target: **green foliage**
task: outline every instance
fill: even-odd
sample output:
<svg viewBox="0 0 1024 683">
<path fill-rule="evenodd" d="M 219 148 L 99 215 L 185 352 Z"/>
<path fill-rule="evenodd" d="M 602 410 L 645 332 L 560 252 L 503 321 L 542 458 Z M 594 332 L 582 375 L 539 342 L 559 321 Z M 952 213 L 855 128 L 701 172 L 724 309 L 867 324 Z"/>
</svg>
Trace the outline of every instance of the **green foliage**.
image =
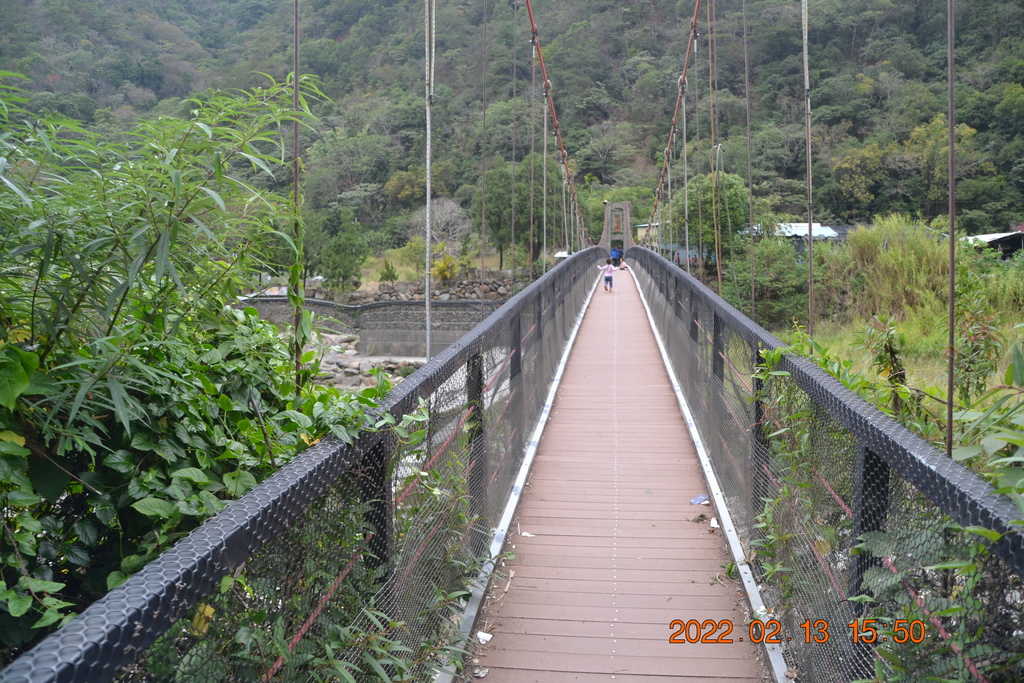
<svg viewBox="0 0 1024 683">
<path fill-rule="evenodd" d="M 426 193 L 426 180 L 425 173 L 419 169 L 415 171 L 395 171 L 382 189 L 398 206 L 410 207 L 422 203 Z"/>
<path fill-rule="evenodd" d="M 284 74 L 291 68 L 290 19 L 278 2 L 255 0 L 227 4 L 141 0 L 128 13 L 96 0 L 52 2 L 36 7 L 6 0 L 0 6 L 5 19 L 0 47 L 2 62 L 28 74 L 33 111 L 58 111 L 114 132 L 148 111 L 172 111 L 176 99 L 214 83 L 229 87 L 251 87 L 259 73 Z M 814 106 L 816 215 L 828 223 L 871 220 L 871 216 L 899 211 L 931 219 L 944 212 L 944 70 L 933 56 L 944 53 L 945 38 L 928 3 L 866 5 L 826 1 L 811 11 L 811 96 Z M 325 128 L 307 142 L 319 150 L 307 158 L 309 204 L 319 209 L 353 190 L 358 196 L 343 200 L 367 226 L 398 214 L 422 191 L 423 127 L 420 6 L 407 0 L 384 3 L 316 1 L 301 5 L 302 70 L 319 76 L 338 103 L 324 104 Z M 679 57 L 688 36 L 687 7 L 660 0 L 624 8 L 602 2 L 583 14 L 568 0 L 553 0 L 536 9 L 559 118 L 580 187 L 589 174 L 606 186 L 653 186 L 677 86 Z M 526 157 L 531 132 L 525 99 L 530 86 L 529 45 L 521 11 L 502 5 L 442 7 L 438 10 L 440 80 L 435 101 L 435 190 L 469 205 L 479 172 L 479 149 L 517 163 Z M 1019 163 L 1024 137 L 1020 69 L 1022 9 L 1011 0 L 983 0 L 966 9 L 958 27 L 958 143 L 962 227 L 971 233 L 995 231 L 1024 218 L 1024 176 Z M 772 0 L 756 4 L 749 13 L 754 176 L 761 197 L 772 197 L 777 211 L 799 213 L 804 175 L 801 135 L 792 102 L 801 99 L 799 15 L 792 5 Z M 716 134 L 728 170 L 744 167 L 745 108 L 739 90 L 721 84 L 715 97 Z M 742 83 L 741 15 L 733 0 L 718 9 L 717 79 L 722 84 Z M 478 82 L 483 54 L 476 48 L 486 14 L 490 41 L 487 139 L 484 145 Z M 706 84 L 706 44 L 700 44 L 691 66 L 691 84 Z M 691 161 L 708 157 L 696 144 L 708 138 L 690 121 Z M 518 68 L 510 70 L 513 37 L 520 39 Z M 711 121 L 708 92 L 700 92 L 703 121 Z M 512 73 L 521 96 L 514 108 L 510 97 Z M 688 109 L 694 114 L 697 86 L 691 88 Z"/>
<path fill-rule="evenodd" d="M 826 295 L 834 300 L 852 294 L 850 301 L 856 314 L 865 317 L 877 313 L 892 312 L 899 320 L 912 311 L 941 312 L 948 287 L 948 251 L 941 234 L 930 230 L 920 223 L 901 216 L 877 218 L 871 229 L 858 229 L 850 233 L 847 245 L 819 251 L 826 270 L 822 275 L 822 281 L 827 283 Z M 837 291 L 842 286 L 846 291 Z"/>
<path fill-rule="evenodd" d="M 487 247 L 497 250 L 500 258 L 499 267 L 505 269 L 504 255 L 512 244 L 513 233 L 512 206 L 509 200 L 513 192 L 513 170 L 511 164 L 502 162 L 488 169 L 486 177 L 486 212 Z M 530 245 L 530 166 L 533 165 L 533 199 L 535 211 L 532 252 L 536 258 L 543 242 L 542 223 L 540 219 L 543 196 L 543 163 L 539 154 L 525 159 L 515 170 L 515 245 L 518 260 Z M 565 237 L 562 228 L 562 176 L 557 166 L 549 160 L 547 187 L 548 247 L 553 252 L 555 245 L 564 245 Z M 478 186 L 473 196 L 470 212 L 473 224 L 480 225 L 483 207 L 483 194 Z M 599 227 L 603 221 L 603 212 L 598 222 L 590 225 Z"/>
<path fill-rule="evenodd" d="M 906 371 L 903 360 L 903 354 L 906 344 L 905 336 L 897 331 L 892 318 L 883 321 L 875 317 L 865 330 L 863 346 L 872 356 L 871 361 L 872 366 L 892 389 L 891 404 L 893 413 L 898 415 L 902 411 L 907 385 Z"/>
<path fill-rule="evenodd" d="M 499 252 L 499 268 L 504 269 L 504 253 L 511 243 L 513 227 L 512 216 L 512 205 L 508 200 L 516 189 L 513 185 L 512 165 L 502 163 L 489 169 L 486 174 L 486 196 L 479 190 L 474 198 L 473 215 L 478 222 L 484 215 L 488 243 Z M 528 218 L 522 210 L 521 195 L 516 191 L 517 206 L 521 209 L 515 217 L 515 230 L 520 238 L 525 230 L 529 231 Z"/>
<path fill-rule="evenodd" d="M 398 274 L 392 263 L 385 258 L 382 266 L 378 274 L 379 281 L 394 283 L 398 278 Z"/>
<path fill-rule="evenodd" d="M 453 279 L 458 273 L 458 264 L 457 260 L 448 254 L 442 253 L 434 262 L 432 268 L 432 273 L 433 277 L 441 282 L 447 282 Z"/>
<path fill-rule="evenodd" d="M 961 266 L 958 270 L 956 300 L 957 315 L 956 322 L 956 354 L 954 358 L 954 378 L 956 391 L 962 402 L 969 403 L 973 397 L 979 396 L 987 390 L 989 377 L 996 371 L 1000 345 L 998 334 L 998 314 L 991 309 L 985 299 L 984 284 L 977 271 Z"/>
<path fill-rule="evenodd" d="M 748 216 L 748 194 L 746 180 L 738 175 L 718 172 L 714 175 L 704 174 L 691 179 L 689 190 L 690 202 L 689 215 L 691 249 L 701 237 L 708 253 L 714 253 L 716 241 L 716 223 L 724 257 L 728 259 L 730 246 L 735 243 L 738 234 L 747 230 Z M 671 209 L 677 224 L 682 224 L 684 195 L 677 190 L 673 197 L 673 205 Z M 663 211 L 663 220 L 667 220 L 667 206 Z M 700 212 L 696 209 L 699 200 Z"/>
<path fill-rule="evenodd" d="M 352 285 L 363 264 L 370 254 L 370 248 L 363 237 L 361 227 L 354 219 L 354 211 L 336 204 L 324 209 L 307 212 L 307 222 L 305 236 L 305 265 L 308 275 L 322 275 L 332 289 L 341 290 Z"/>
<path fill-rule="evenodd" d="M 376 425 L 365 409 L 376 404 L 379 391 L 343 397 L 336 390 L 311 386 L 297 396 L 295 383 L 317 372 L 310 354 L 297 377 L 290 351 L 273 326 L 258 319 L 254 310 L 230 307 L 258 269 L 266 247 L 284 238 L 275 227 L 292 217 L 287 205 L 254 190 L 238 174 L 252 172 L 271 174 L 282 168 L 280 127 L 307 114 L 289 110 L 290 89 L 274 82 L 268 88 L 194 101 L 190 117 L 140 124 L 127 142 L 111 141 L 60 118 L 34 119 L 18 108 L 25 99 L 6 89 L 0 110 L 0 224 L 0 463 L 3 532 L 0 542 L 4 657 L 52 628 L 126 578 L 233 498 L 239 497 L 322 434 L 332 433 L 350 443 L 359 430 Z"/>
<path fill-rule="evenodd" d="M 788 328 L 796 321 L 807 321 L 807 270 L 805 265 L 798 262 L 796 253 L 788 238 L 765 238 L 754 243 L 754 267 L 756 305 L 755 318 L 758 324 L 770 329 Z M 733 288 L 726 288 L 725 293 L 730 303 L 744 309 L 749 308 L 749 267 L 748 248 L 745 243 L 742 257 L 730 263 L 729 267 L 747 281 L 739 293 Z M 695 244 L 691 239 L 691 249 L 697 250 Z"/>
<path fill-rule="evenodd" d="M 1018 343 L 1011 346 L 1008 366 L 1001 384 L 981 395 L 965 410 L 954 413 L 954 419 L 959 432 L 959 445 L 954 449 L 953 458 L 970 463 L 973 468 L 989 476 L 1003 491 L 1011 494 L 1021 507 L 1021 494 L 1024 490 L 1024 409 L 1024 346 Z"/>
<path fill-rule="evenodd" d="M 406 467 L 411 461 L 426 464 L 422 444 L 426 415 L 422 408 L 398 422 L 385 413 L 367 428 L 391 428 L 401 444 L 392 455 L 389 471 L 401 493 L 397 498 L 395 556 L 391 565 L 377 567 L 369 558 L 370 506 L 361 493 L 359 463 L 291 526 L 287 547 L 269 550 L 272 575 L 267 575 L 267 553 L 220 581 L 220 591 L 214 591 L 141 655 L 137 669 L 168 680 L 188 681 L 228 676 L 254 681 L 273 671 L 275 681 L 418 681 L 434 675 L 439 667 L 464 655 L 465 636 L 458 631 L 458 619 L 469 593 L 467 587 L 478 575 L 486 558 L 474 558 L 468 551 L 469 528 L 475 523 L 465 493 L 465 466 L 456 456 L 450 467 L 443 463 L 426 471 Z M 300 626 L 316 610 L 316 629 L 303 638 Z M 384 382 L 367 392 L 364 398 L 380 398 L 388 385 Z M 387 602 L 386 614 L 374 605 Z M 332 599 L 321 600 L 326 591 Z"/>
<path fill-rule="evenodd" d="M 989 551 L 989 544 L 1000 540 L 1002 534 L 983 527 L 961 527 L 944 516 L 928 520 L 926 508 L 913 501 L 913 514 L 901 525 L 886 530 L 864 533 L 853 553 L 870 558 L 862 582 L 862 595 L 856 597 L 864 615 L 862 623 L 878 626 L 876 681 L 920 681 L 922 674 L 936 680 L 970 680 L 984 674 L 988 680 L 1012 680 L 1019 677 L 1021 657 L 1013 638 L 999 637 L 1010 632 L 1012 617 L 1007 610 L 994 610 L 988 607 L 1016 582 L 1004 564 Z M 900 557 L 907 548 L 914 548 L 914 563 L 924 566 L 907 569 L 889 558 Z M 917 620 L 918 636 L 912 639 L 905 637 L 906 627 Z M 936 637 L 937 619 L 941 619 L 943 638 Z M 949 642 L 958 643 L 954 656 L 949 656 Z"/>
<path fill-rule="evenodd" d="M 413 269 L 417 277 L 420 277 L 425 268 L 426 260 L 426 242 L 424 237 L 417 235 L 412 238 L 402 247 L 394 251 L 400 263 Z"/>
<path fill-rule="evenodd" d="M 922 494 L 903 494 L 898 510 L 889 511 L 886 528 L 861 534 L 851 552 L 862 571 L 859 594 L 848 599 L 860 615 L 860 625 L 879 631 L 873 651 L 878 657 L 874 681 L 918 681 L 924 675 L 946 680 L 971 680 L 983 673 L 990 680 L 1015 680 L 1021 673 L 1020 639 L 1011 636 L 1017 611 L 992 607 L 1012 598 L 1020 578 L 990 550 L 1004 534 L 984 527 L 961 527 L 937 512 Z M 808 553 L 807 542 L 815 544 L 814 554 L 826 552 L 848 527 L 845 515 L 827 521 L 827 513 L 811 499 L 817 473 L 825 464 L 814 443 L 823 439 L 833 443 L 838 434 L 823 428 L 815 409 L 778 365 L 785 353 L 808 357 L 852 390 L 915 429 L 921 427 L 906 387 L 890 380 L 900 374 L 902 341 L 890 322 L 876 322 L 865 341 L 889 381 L 879 383 L 853 372 L 851 362 L 837 360 L 830 351 L 798 332 L 791 347 L 764 352 L 756 375 L 765 423 L 779 426 L 767 439 L 773 476 L 779 483 L 778 496 L 764 499 L 765 509 L 758 517 L 751 546 L 757 550 L 761 570 L 786 610 L 788 597 L 797 602 L 800 591 L 810 589 L 818 600 L 818 588 L 805 586 L 788 571 Z M 972 409 L 957 416 L 963 444 L 953 452 L 956 459 L 969 461 L 1013 498 L 1024 516 L 1020 469 L 1024 445 L 1019 422 L 1024 386 L 1024 355 L 1018 347 L 1006 376 L 1008 386 L 998 388 Z M 919 620 L 918 636 L 912 640 L 904 636 L 908 624 Z M 925 437 L 941 442 L 942 429 L 924 430 Z M 951 657 L 949 643 L 958 644 Z M 943 635 L 935 633 L 942 620 Z"/>
<path fill-rule="evenodd" d="M 308 197 L 307 207 L 312 210 L 326 209 L 333 204 L 339 204 L 355 212 L 355 217 L 364 222 L 374 222 L 379 216 L 382 198 L 381 189 L 388 180 L 391 173 L 397 150 L 391 138 L 383 135 L 349 135 L 340 129 L 325 133 L 309 150 L 307 163 L 309 170 L 304 183 L 304 192 Z"/>
</svg>

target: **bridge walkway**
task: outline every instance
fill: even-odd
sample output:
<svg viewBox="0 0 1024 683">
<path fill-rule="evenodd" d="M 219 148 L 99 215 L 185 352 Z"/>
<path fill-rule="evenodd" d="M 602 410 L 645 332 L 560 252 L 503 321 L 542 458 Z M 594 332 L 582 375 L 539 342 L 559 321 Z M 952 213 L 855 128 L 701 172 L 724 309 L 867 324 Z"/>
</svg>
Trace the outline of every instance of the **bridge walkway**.
<svg viewBox="0 0 1024 683">
<path fill-rule="evenodd" d="M 760 648 L 749 642 L 745 599 L 740 584 L 726 577 L 723 566 L 731 561 L 724 538 L 709 525 L 714 508 L 689 502 L 708 490 L 632 275 L 618 270 L 613 294 L 599 286 L 586 312 L 504 549 L 515 554 L 494 581 L 477 628 L 494 635 L 467 670 L 488 669 L 488 683 L 551 683 L 567 681 L 633 683 L 652 683 L 657 680 L 764 681 Z M 673 620 L 731 622 L 733 644 L 669 644 Z"/>
</svg>

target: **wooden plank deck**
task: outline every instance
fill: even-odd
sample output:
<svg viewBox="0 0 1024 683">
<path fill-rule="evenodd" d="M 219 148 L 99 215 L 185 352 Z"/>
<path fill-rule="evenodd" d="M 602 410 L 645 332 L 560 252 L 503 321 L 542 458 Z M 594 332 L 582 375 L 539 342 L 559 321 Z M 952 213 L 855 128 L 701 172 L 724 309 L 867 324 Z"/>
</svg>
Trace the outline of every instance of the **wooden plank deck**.
<svg viewBox="0 0 1024 683">
<path fill-rule="evenodd" d="M 760 663 L 762 651 L 748 640 L 745 600 L 739 583 L 725 577 L 722 565 L 731 561 L 721 532 L 711 533 L 708 522 L 693 522 L 702 513 L 713 516 L 713 508 L 688 502 L 708 491 L 631 274 L 616 271 L 614 294 L 598 288 L 583 321 L 505 548 L 516 555 L 502 570 L 512 579 L 495 579 L 477 627 L 494 635 L 467 670 L 488 669 L 487 683 L 553 683 L 562 681 L 648 683 L 658 680 L 731 681 L 770 681 Z M 732 644 L 669 644 L 670 621 L 732 620 Z"/>
</svg>

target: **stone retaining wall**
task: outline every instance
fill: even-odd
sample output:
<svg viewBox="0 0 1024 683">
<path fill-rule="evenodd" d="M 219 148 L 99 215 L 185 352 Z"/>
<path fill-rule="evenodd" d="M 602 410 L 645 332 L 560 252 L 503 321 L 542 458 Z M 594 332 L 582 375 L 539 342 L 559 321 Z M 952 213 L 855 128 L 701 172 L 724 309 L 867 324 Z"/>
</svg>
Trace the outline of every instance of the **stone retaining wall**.
<svg viewBox="0 0 1024 683">
<path fill-rule="evenodd" d="M 479 280 L 460 280 L 434 287 L 431 292 L 432 301 L 449 301 L 472 300 L 478 301 L 482 298 L 486 301 L 507 299 L 525 287 L 525 283 L 508 277 L 485 279 L 482 284 Z M 423 301 L 425 297 L 424 284 L 419 282 L 380 283 L 377 292 L 365 292 L 359 291 L 342 293 L 337 301 L 350 304 L 395 301 Z"/>
<path fill-rule="evenodd" d="M 365 355 L 395 357 L 425 357 L 425 305 L 421 300 L 371 302 L 360 305 L 341 304 L 317 299 L 306 299 L 306 307 L 315 314 L 318 327 L 341 334 L 358 336 L 358 352 Z M 503 298 L 485 299 L 483 304 L 478 300 L 466 299 L 433 301 L 431 308 L 431 355 L 435 356 L 472 329 L 504 302 Z M 262 318 L 284 327 L 292 323 L 292 311 L 285 296 L 247 298 L 242 305 L 255 307 Z"/>
</svg>

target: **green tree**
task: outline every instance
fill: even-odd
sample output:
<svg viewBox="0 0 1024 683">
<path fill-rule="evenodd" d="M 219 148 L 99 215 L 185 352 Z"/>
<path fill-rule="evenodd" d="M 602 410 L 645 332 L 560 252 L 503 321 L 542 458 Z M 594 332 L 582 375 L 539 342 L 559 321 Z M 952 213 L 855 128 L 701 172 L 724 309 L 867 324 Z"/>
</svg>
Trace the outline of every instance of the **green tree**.
<svg viewBox="0 0 1024 683">
<path fill-rule="evenodd" d="M 702 238 L 707 256 L 714 254 L 716 241 L 715 217 L 717 214 L 719 236 L 724 259 L 729 257 L 730 247 L 734 247 L 738 235 L 746 233 L 749 215 L 747 182 L 739 175 L 719 172 L 715 175 L 703 174 L 692 179 L 689 184 L 689 215 L 691 248 L 696 248 L 697 240 Z M 672 212 L 676 225 L 681 226 L 684 214 L 684 194 L 678 190 L 673 194 Z M 667 208 L 662 210 L 662 221 L 668 223 Z M 696 211 L 699 203 L 700 211 Z"/>
<path fill-rule="evenodd" d="M 945 212 L 948 189 L 948 130 L 946 116 L 938 113 L 930 122 L 914 129 L 909 138 L 901 143 L 890 145 L 886 152 L 886 163 L 891 177 L 890 192 L 906 193 L 916 190 L 921 194 L 916 199 L 926 218 L 930 219 Z M 977 131 L 966 124 L 959 124 L 955 127 L 957 166 L 957 180 L 994 174 L 994 165 L 986 160 L 974 141 Z"/>
<path fill-rule="evenodd" d="M 370 254 L 370 249 L 352 210 L 335 204 L 325 209 L 309 212 L 306 223 L 305 242 L 306 274 L 323 276 L 332 289 L 340 290 L 350 286 L 360 272 L 362 265 Z"/>
<path fill-rule="evenodd" d="M 807 266 L 798 262 L 795 249 L 788 239 L 775 237 L 760 240 L 754 245 L 755 277 L 756 322 L 770 329 L 780 329 L 792 327 L 794 321 L 804 323 L 807 317 Z M 735 306 L 742 309 L 749 309 L 749 274 L 745 286 L 738 294 L 733 288 L 725 288 L 726 298 Z M 732 264 L 739 272 L 750 274 L 750 264 L 746 249 L 743 255 Z"/>
<path fill-rule="evenodd" d="M 383 135 L 362 135 L 350 136 L 341 130 L 334 130 L 326 134 L 309 149 L 306 164 L 308 171 L 304 186 L 308 206 L 313 209 L 320 209 L 340 200 L 346 192 L 352 192 L 364 187 L 370 196 L 378 193 L 391 174 L 397 151 L 391 138 Z M 362 202 L 366 197 L 360 195 L 358 201 Z"/>
<path fill-rule="evenodd" d="M 414 171 L 396 171 L 384 186 L 383 190 L 387 195 L 397 206 L 410 207 L 423 202 L 426 190 L 426 183 L 425 172 L 422 168 Z"/>
<path fill-rule="evenodd" d="M 512 199 L 514 190 L 511 165 L 502 161 L 493 168 L 487 170 L 486 177 L 486 202 L 482 192 L 478 190 L 474 199 L 472 213 L 476 223 L 480 223 L 482 217 L 485 222 L 488 245 L 497 250 L 499 255 L 499 269 L 504 269 L 504 253 L 511 243 L 512 235 Z M 528 218 L 524 219 L 524 205 L 521 200 L 520 193 L 516 193 L 518 211 L 516 217 L 517 238 L 522 236 L 524 227 L 529 230 Z"/>
<path fill-rule="evenodd" d="M 424 272 L 426 261 L 426 242 L 424 237 L 419 235 L 415 235 L 403 246 L 395 250 L 400 262 L 413 269 L 416 274 L 417 278 Z"/>
<path fill-rule="evenodd" d="M 828 193 L 834 196 L 832 202 L 837 214 L 852 220 L 869 218 L 879 185 L 889 176 L 884 164 L 883 150 L 876 144 L 872 143 L 861 147 L 852 147 L 834 161 L 832 168 L 831 186 Z"/>
</svg>

